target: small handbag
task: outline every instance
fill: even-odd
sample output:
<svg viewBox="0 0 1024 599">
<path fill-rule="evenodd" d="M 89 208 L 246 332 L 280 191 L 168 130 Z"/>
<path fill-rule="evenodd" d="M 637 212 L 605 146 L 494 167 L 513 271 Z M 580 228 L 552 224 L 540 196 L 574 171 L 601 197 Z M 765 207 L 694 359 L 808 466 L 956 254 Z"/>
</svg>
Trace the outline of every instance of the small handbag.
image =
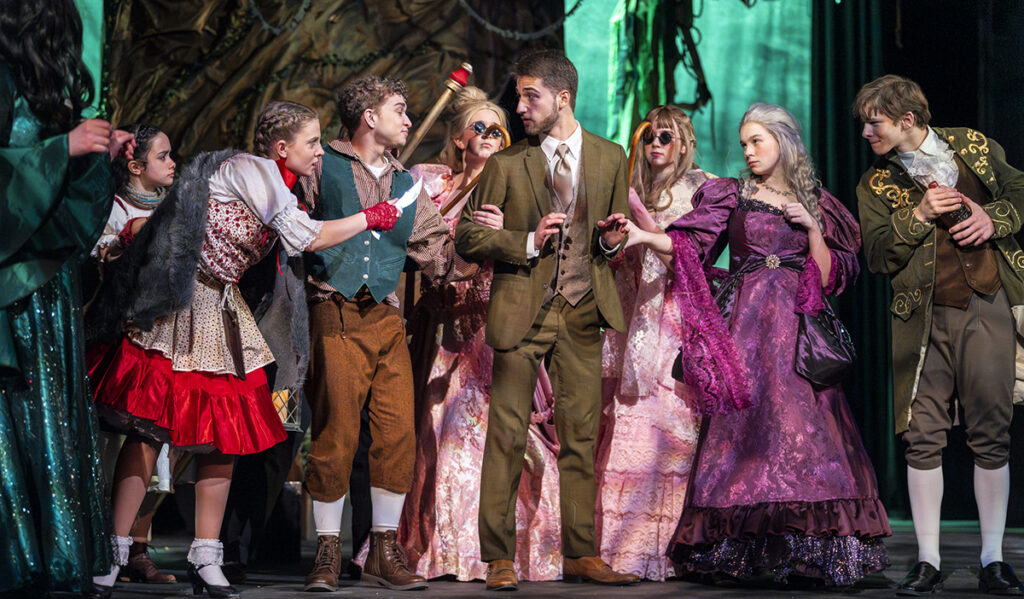
<svg viewBox="0 0 1024 599">
<path fill-rule="evenodd" d="M 794 363 L 794 370 L 817 388 L 829 387 L 839 383 L 847 370 L 856 358 L 856 351 L 849 332 L 826 302 L 826 307 L 819 311 L 818 315 L 800 314 Z"/>
</svg>

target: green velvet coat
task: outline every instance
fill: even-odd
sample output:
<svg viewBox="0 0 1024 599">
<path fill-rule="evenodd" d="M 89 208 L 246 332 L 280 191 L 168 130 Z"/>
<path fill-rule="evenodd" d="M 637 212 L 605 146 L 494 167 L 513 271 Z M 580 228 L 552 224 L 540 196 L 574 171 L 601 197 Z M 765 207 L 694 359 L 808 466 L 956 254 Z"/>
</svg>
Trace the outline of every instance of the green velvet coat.
<svg viewBox="0 0 1024 599">
<path fill-rule="evenodd" d="M 893 150 L 877 159 L 859 181 L 857 192 L 862 238 L 868 267 L 872 272 L 889 274 L 891 281 L 893 395 L 895 431 L 899 435 L 909 428 L 912 401 L 915 397 L 931 328 L 933 287 L 935 279 L 935 225 L 920 222 L 913 214 L 913 208 L 923 199 L 924 191 L 910 176 Z M 1024 400 L 1024 351 L 1019 340 L 1024 333 L 1024 253 L 1015 235 L 1021 230 L 1021 216 L 1024 212 L 1024 174 L 1007 164 L 1004 151 L 997 143 L 979 132 L 965 128 L 935 128 L 936 133 L 952 147 L 990 192 L 990 201 L 982 207 L 992 219 L 995 229 L 992 239 L 999 253 L 998 272 L 1013 312 L 1018 334 L 1014 401 Z"/>
</svg>

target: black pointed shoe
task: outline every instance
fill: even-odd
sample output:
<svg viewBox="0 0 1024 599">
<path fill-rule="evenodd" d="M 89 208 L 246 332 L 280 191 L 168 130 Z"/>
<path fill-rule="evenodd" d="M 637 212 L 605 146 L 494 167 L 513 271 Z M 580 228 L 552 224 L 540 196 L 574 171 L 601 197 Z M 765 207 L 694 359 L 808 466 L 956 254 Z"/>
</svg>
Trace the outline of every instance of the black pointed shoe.
<svg viewBox="0 0 1024 599">
<path fill-rule="evenodd" d="M 1021 583 L 1015 575 L 1012 568 L 1005 562 L 997 561 L 989 564 L 979 571 L 979 589 L 986 593 L 998 595 L 1020 596 L 1024 594 L 1021 588 Z"/>
<path fill-rule="evenodd" d="M 931 564 L 925 561 L 922 561 L 915 564 L 908 574 L 902 579 L 896 592 L 897 595 L 904 596 L 921 596 L 937 592 L 942 589 L 942 573 Z"/>
</svg>

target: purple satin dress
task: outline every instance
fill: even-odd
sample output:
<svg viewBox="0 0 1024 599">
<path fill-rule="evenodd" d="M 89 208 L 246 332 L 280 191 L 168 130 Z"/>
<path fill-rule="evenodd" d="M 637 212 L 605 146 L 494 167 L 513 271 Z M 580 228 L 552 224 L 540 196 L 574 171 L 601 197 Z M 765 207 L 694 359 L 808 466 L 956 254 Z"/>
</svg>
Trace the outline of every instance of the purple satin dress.
<svg viewBox="0 0 1024 599">
<path fill-rule="evenodd" d="M 815 313 L 823 304 L 822 295 L 842 292 L 858 275 L 859 227 L 851 214 L 832 196 L 823 190 L 818 204 L 824 220 L 824 236 L 831 251 L 832 268 L 828 282 L 823 288 L 819 269 L 809 256 L 808 235 L 802 227 L 789 225 L 778 208 L 747 197 L 742 180 L 721 178 L 707 182 L 693 197 L 694 209 L 669 227 L 675 250 L 675 290 L 680 300 L 691 305 L 683 318 L 694 318 L 695 280 L 704 278 L 700 263 L 710 264 L 728 240 L 731 272 L 740 271 L 725 321 L 730 339 L 714 339 L 715 329 L 704 322 L 705 343 L 741 365 L 733 370 L 720 365 L 710 371 L 736 375 L 722 385 L 705 385 L 704 389 L 727 388 L 744 397 L 730 403 L 719 398 L 703 400 L 705 418 L 688 498 L 669 553 L 685 570 L 723 573 L 741 578 L 770 575 L 781 581 L 793 574 L 821 579 L 830 585 L 849 585 L 870 572 L 884 569 L 889 561 L 881 538 L 891 534 L 885 510 L 879 499 L 876 478 L 840 386 L 816 390 L 793 369 L 799 313 Z M 748 260 L 760 266 L 741 268 Z"/>
</svg>

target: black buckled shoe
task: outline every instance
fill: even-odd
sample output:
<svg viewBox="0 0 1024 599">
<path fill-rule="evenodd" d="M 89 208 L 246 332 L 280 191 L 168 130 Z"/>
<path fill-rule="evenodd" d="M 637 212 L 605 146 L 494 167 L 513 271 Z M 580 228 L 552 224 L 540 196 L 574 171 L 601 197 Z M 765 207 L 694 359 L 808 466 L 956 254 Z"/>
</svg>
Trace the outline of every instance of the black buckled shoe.
<svg viewBox="0 0 1024 599">
<path fill-rule="evenodd" d="M 986 593 L 998 595 L 1020 596 L 1024 594 L 1021 588 L 1021 582 L 1015 575 L 1012 568 L 1006 562 L 998 561 L 989 564 L 979 571 L 979 589 Z"/>
<path fill-rule="evenodd" d="M 904 596 L 921 596 L 937 592 L 942 589 L 942 573 L 931 564 L 925 561 L 922 561 L 915 564 L 908 574 L 902 579 L 896 592 L 897 595 Z"/>
</svg>

